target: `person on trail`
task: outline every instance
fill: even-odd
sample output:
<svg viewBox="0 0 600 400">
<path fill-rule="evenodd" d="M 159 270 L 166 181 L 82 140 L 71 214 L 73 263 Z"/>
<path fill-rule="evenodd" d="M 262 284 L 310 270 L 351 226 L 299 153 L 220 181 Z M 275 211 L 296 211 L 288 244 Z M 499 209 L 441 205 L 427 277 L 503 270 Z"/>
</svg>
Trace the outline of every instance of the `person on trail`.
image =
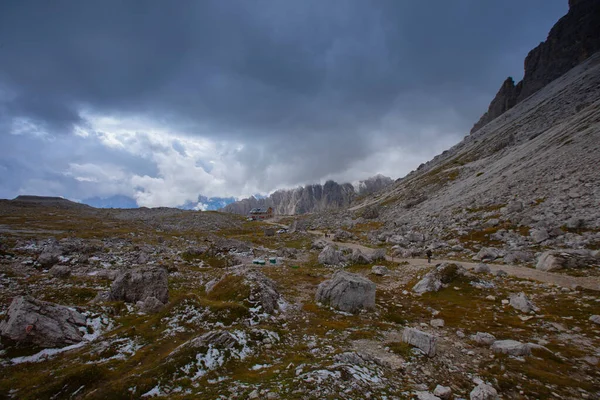
<svg viewBox="0 0 600 400">
<path fill-rule="evenodd" d="M 426 253 L 428 261 L 428 263 L 430 263 L 432 255 L 432 253 L 431 249 L 427 249 Z"/>
</svg>

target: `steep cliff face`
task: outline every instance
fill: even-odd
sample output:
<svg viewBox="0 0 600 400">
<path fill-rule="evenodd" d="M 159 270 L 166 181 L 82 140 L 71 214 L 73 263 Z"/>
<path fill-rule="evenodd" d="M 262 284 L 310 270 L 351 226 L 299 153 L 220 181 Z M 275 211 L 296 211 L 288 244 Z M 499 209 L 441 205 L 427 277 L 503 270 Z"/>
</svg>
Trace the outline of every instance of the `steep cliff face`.
<svg viewBox="0 0 600 400">
<path fill-rule="evenodd" d="M 275 214 L 288 215 L 302 214 L 342 208 L 351 204 L 353 200 L 362 195 L 371 194 L 385 187 L 393 182 L 391 178 L 380 175 L 358 182 L 356 189 L 351 183 L 339 184 L 333 181 L 327 181 L 324 185 L 316 184 L 289 190 L 278 190 L 265 199 L 257 199 L 253 197 L 230 204 L 223 208 L 222 211 L 245 215 L 253 208 L 260 207 L 273 207 Z"/>
<path fill-rule="evenodd" d="M 600 0 L 569 0 L 569 12 L 556 23 L 548 35 L 547 40 L 529 52 L 525 60 L 525 71 L 523 80 L 516 85 L 511 77 L 507 79 L 490 105 L 488 110 L 472 128 L 471 133 L 475 132 L 525 99 L 585 60 L 600 49 Z"/>
</svg>

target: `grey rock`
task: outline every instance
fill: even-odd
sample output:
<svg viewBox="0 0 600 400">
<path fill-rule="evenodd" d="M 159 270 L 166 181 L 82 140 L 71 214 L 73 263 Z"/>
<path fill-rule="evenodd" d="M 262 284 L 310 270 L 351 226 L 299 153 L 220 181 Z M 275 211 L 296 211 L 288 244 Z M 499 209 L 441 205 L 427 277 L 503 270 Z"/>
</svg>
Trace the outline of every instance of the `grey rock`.
<svg viewBox="0 0 600 400">
<path fill-rule="evenodd" d="M 386 250 L 384 249 L 377 249 L 370 254 L 371 261 L 374 262 L 385 260 L 386 252 Z"/>
<path fill-rule="evenodd" d="M 375 309 L 376 284 L 358 274 L 349 273 L 344 271 L 338 271 L 333 275 L 332 279 L 322 282 L 318 287 L 316 294 L 316 301 L 328 305 L 345 312 L 355 313 L 363 309 Z"/>
<path fill-rule="evenodd" d="M 371 260 L 369 256 L 363 253 L 358 249 L 354 249 L 351 256 L 351 261 L 356 264 L 360 264 L 365 265 L 363 264 L 368 264 L 372 261 Z"/>
<path fill-rule="evenodd" d="M 419 294 L 438 291 L 443 287 L 459 276 L 465 274 L 465 271 L 463 267 L 457 264 L 451 263 L 442 263 L 433 270 L 428 273 L 413 287 L 413 291 Z"/>
<path fill-rule="evenodd" d="M 38 257 L 37 261 L 42 268 L 47 268 L 51 267 L 59 262 L 59 257 L 62 253 L 59 247 L 55 246 L 50 246 L 43 250 L 42 252 Z"/>
<path fill-rule="evenodd" d="M 251 288 L 251 293 L 249 299 L 252 304 L 256 304 L 261 306 L 263 311 L 269 314 L 272 314 L 280 308 L 280 302 L 283 300 L 274 281 L 259 271 L 253 270 L 243 270 L 246 271 L 244 275 Z"/>
<path fill-rule="evenodd" d="M 86 318 L 78 312 L 64 306 L 35 299 L 29 296 L 20 296 L 13 299 L 7 313 L 7 319 L 0 323 L 0 335 L 19 342 L 33 344 L 42 347 L 61 347 L 78 343 L 82 341 L 83 335 L 79 328 L 86 326 Z"/>
<path fill-rule="evenodd" d="M 433 394 L 443 400 L 447 400 L 451 398 L 452 395 L 452 391 L 450 387 L 446 387 L 441 385 L 437 385 L 434 390 Z"/>
<path fill-rule="evenodd" d="M 499 400 L 500 398 L 496 390 L 490 385 L 484 383 L 480 383 L 471 391 L 470 396 L 470 400 Z"/>
<path fill-rule="evenodd" d="M 111 286 L 110 293 L 110 300 L 121 300 L 131 303 L 136 303 L 144 300 L 149 297 L 154 297 L 164 304 L 168 302 L 169 297 L 168 286 L 168 278 L 166 269 L 157 267 L 146 267 L 119 273 Z"/>
<path fill-rule="evenodd" d="M 419 349 L 424 352 L 427 356 L 432 357 L 436 355 L 436 349 L 437 339 L 434 335 L 418 330 L 414 328 L 406 327 L 403 332 L 402 341 L 411 345 Z"/>
<path fill-rule="evenodd" d="M 438 328 L 444 327 L 445 323 L 446 322 L 442 319 L 433 319 L 430 321 L 430 325 L 433 327 Z"/>
<path fill-rule="evenodd" d="M 376 265 L 371 268 L 371 273 L 375 275 L 382 276 L 388 275 L 390 271 L 389 270 L 387 267 L 380 265 Z"/>
<path fill-rule="evenodd" d="M 534 257 L 532 253 L 527 251 L 511 251 L 513 252 L 508 252 L 504 257 L 504 261 L 506 264 L 510 264 L 523 263 L 533 261 Z"/>
<path fill-rule="evenodd" d="M 482 248 L 477 254 L 474 258 L 478 260 L 485 261 L 492 261 L 499 257 L 499 254 L 497 250 L 493 248 Z"/>
<path fill-rule="evenodd" d="M 503 270 L 497 270 L 495 274 L 496 276 L 500 277 L 504 277 L 508 276 L 508 273 Z"/>
<path fill-rule="evenodd" d="M 329 265 L 336 265 L 340 264 L 345 261 L 344 257 L 341 251 L 336 250 L 333 245 L 329 244 L 322 250 L 318 257 L 318 262 L 322 264 Z"/>
<path fill-rule="evenodd" d="M 536 269 L 543 271 L 550 272 L 568 268 L 572 268 L 572 269 L 589 267 L 600 264 L 600 261 L 590 252 L 586 250 L 551 250 L 542 253 L 536 265 Z"/>
<path fill-rule="evenodd" d="M 596 324 L 600 325 L 600 315 L 593 315 L 589 318 L 589 322 L 590 321 Z"/>
<path fill-rule="evenodd" d="M 492 343 L 491 350 L 496 353 L 500 353 L 509 355 L 514 356 L 526 356 L 531 355 L 531 347 L 529 344 L 523 343 L 513 340 L 499 340 Z"/>
<path fill-rule="evenodd" d="M 569 229 L 578 229 L 583 227 L 585 222 L 583 219 L 575 217 L 571 217 L 565 224 L 565 226 Z"/>
<path fill-rule="evenodd" d="M 532 311 L 536 310 L 536 308 L 526 295 L 522 292 L 516 294 L 511 294 L 509 298 L 509 302 L 512 307 L 524 313 L 528 313 Z"/>
<path fill-rule="evenodd" d="M 163 308 L 165 304 L 161 302 L 155 297 L 151 296 L 152 297 L 148 297 L 143 301 L 141 301 L 137 302 L 137 305 L 142 312 L 149 314 L 153 314 L 158 312 Z"/>
<path fill-rule="evenodd" d="M 530 235 L 532 239 L 535 243 L 540 243 L 546 240 L 550 237 L 547 230 L 545 229 L 532 229 L 530 233 Z"/>
<path fill-rule="evenodd" d="M 477 333 L 471 336 L 470 338 L 478 344 L 481 345 L 489 346 L 493 344 L 496 340 L 495 336 L 491 334 L 483 332 L 477 332 Z"/>
<path fill-rule="evenodd" d="M 60 278 L 66 278 L 70 276 L 71 272 L 71 270 L 69 266 L 63 265 L 54 265 L 49 271 L 50 274 L 55 277 Z"/>
<path fill-rule="evenodd" d="M 440 398 L 429 392 L 425 391 L 419 391 L 415 392 L 416 395 L 418 400 L 440 400 Z"/>
<path fill-rule="evenodd" d="M 328 244 L 327 242 L 321 239 L 315 239 L 311 245 L 311 249 L 316 250 L 321 250 L 325 248 Z"/>
<path fill-rule="evenodd" d="M 490 268 L 487 264 L 481 263 L 474 268 L 474 272 L 477 273 L 491 273 L 491 269 Z"/>
</svg>

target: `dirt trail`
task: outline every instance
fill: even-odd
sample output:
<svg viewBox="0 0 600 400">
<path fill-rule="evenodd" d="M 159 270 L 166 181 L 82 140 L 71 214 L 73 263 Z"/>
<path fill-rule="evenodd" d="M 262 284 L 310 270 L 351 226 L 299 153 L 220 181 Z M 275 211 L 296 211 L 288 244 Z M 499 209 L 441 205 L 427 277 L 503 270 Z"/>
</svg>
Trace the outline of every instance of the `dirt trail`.
<svg viewBox="0 0 600 400">
<path fill-rule="evenodd" d="M 588 276 L 590 277 L 576 277 L 560 274 L 542 271 L 520 266 L 501 264 L 492 264 L 486 263 L 490 268 L 493 273 L 501 269 L 509 275 L 524 279 L 528 279 L 546 283 L 555 284 L 564 287 L 571 288 L 576 285 L 590 290 L 600 291 L 600 277 Z M 412 266 L 421 267 L 425 267 L 430 266 L 435 263 L 448 262 L 455 262 L 459 263 L 468 269 L 474 269 L 478 263 L 470 262 L 440 259 L 433 259 L 431 264 L 427 264 L 427 259 L 417 258 L 402 258 L 386 256 L 386 260 L 399 263 L 406 262 Z M 368 255 L 376 249 L 355 243 L 348 243 L 334 242 L 332 238 L 325 237 L 322 231 L 308 231 L 309 233 L 320 236 L 324 240 L 343 248 L 354 249 L 358 249 Z"/>
</svg>

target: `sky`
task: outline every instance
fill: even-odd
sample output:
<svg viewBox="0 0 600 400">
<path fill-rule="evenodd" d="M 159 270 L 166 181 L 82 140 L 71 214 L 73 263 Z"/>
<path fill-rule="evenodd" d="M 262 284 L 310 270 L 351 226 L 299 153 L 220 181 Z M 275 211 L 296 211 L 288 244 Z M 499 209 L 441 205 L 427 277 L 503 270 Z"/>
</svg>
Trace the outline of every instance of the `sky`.
<svg viewBox="0 0 600 400">
<path fill-rule="evenodd" d="M 12 198 L 20 194 L 61 196 L 76 200 L 119 195 L 131 197 L 141 206 L 179 206 L 200 196 L 236 198 L 330 180 L 350 183 L 379 173 L 397 179 L 461 140 L 480 117 L 507 76 L 522 79 L 525 54 L 546 38 L 551 27 L 568 9 L 567 0 L 426 0 L 323 0 L 132 1 L 128 0 L 52 1 L 7 0 L 0 2 L 0 198 Z"/>
</svg>

